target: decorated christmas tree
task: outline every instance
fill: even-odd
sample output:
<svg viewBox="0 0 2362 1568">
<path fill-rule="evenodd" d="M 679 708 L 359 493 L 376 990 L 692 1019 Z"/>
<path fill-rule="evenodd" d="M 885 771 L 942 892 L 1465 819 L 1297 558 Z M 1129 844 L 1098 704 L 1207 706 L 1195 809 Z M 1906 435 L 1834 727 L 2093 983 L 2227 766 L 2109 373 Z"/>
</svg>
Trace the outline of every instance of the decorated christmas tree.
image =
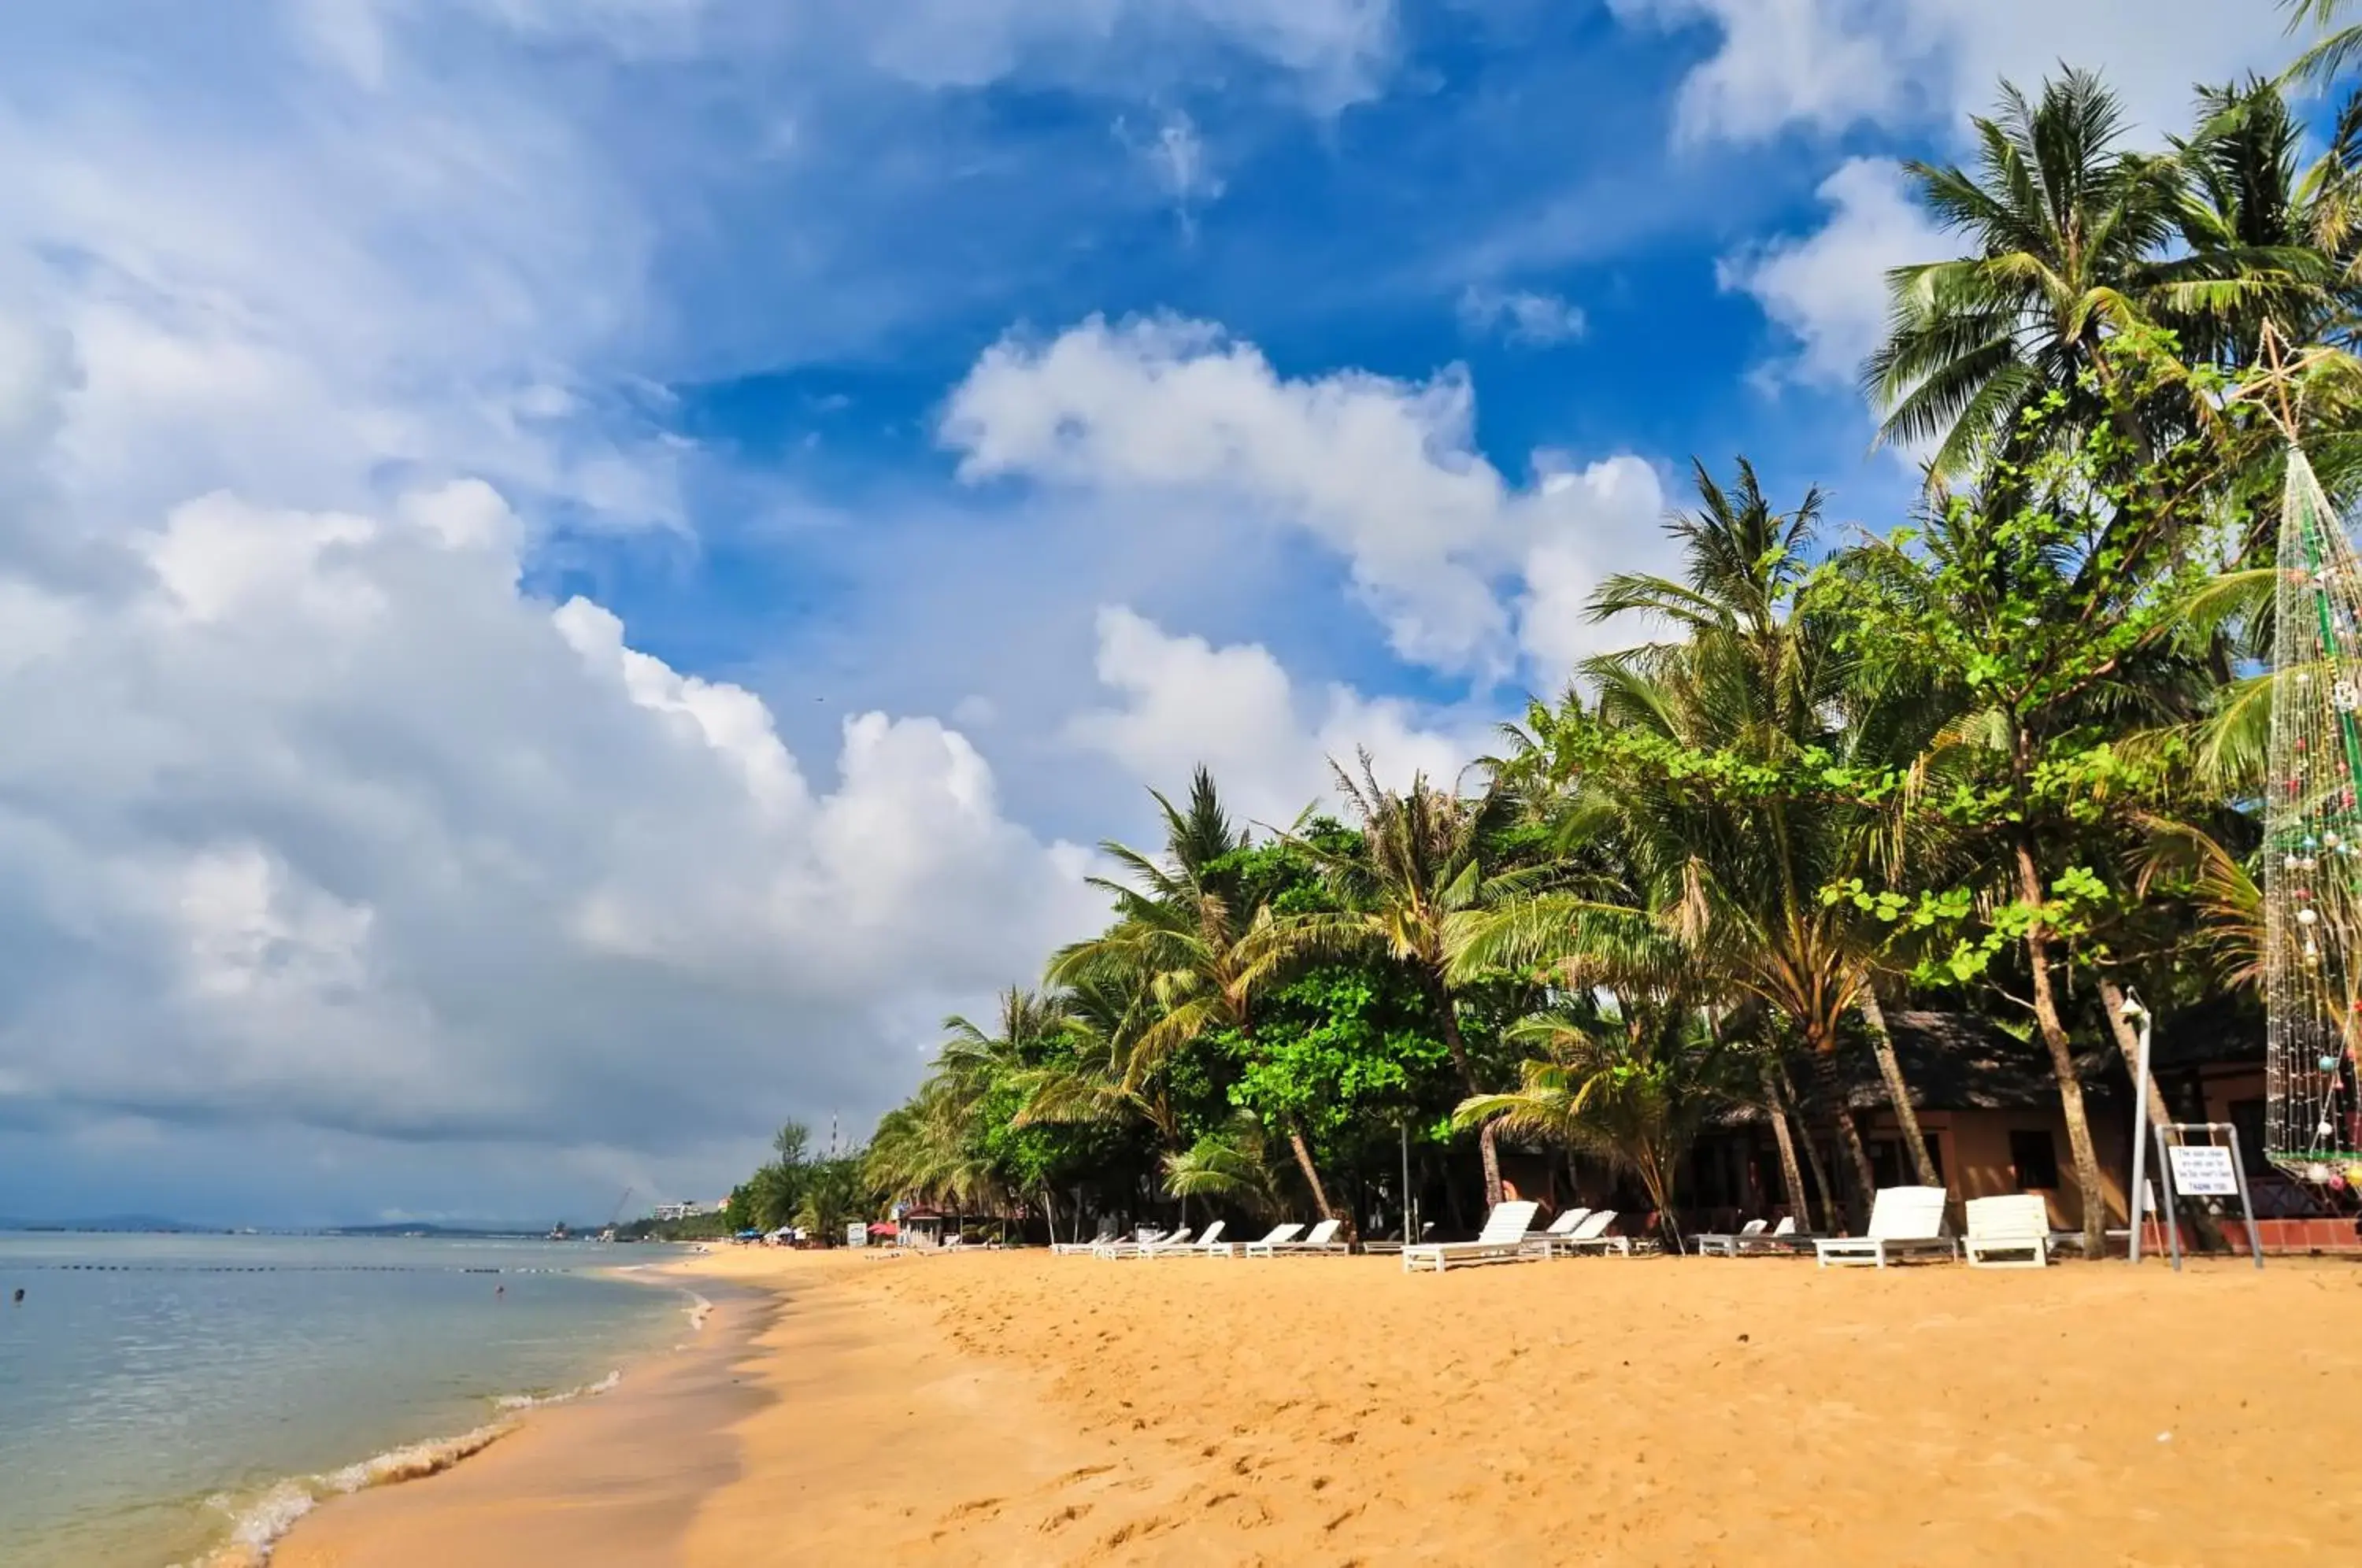
<svg viewBox="0 0 2362 1568">
<path fill-rule="evenodd" d="M 2279 548 L 2265 854 L 2266 980 L 2268 1014 L 2267 1147 L 2271 1162 L 2303 1180 L 2362 1180 L 2362 1106 L 2357 1106 L 2356 1039 L 2362 1032 L 2362 565 L 2301 450 L 2290 445 Z"/>
</svg>

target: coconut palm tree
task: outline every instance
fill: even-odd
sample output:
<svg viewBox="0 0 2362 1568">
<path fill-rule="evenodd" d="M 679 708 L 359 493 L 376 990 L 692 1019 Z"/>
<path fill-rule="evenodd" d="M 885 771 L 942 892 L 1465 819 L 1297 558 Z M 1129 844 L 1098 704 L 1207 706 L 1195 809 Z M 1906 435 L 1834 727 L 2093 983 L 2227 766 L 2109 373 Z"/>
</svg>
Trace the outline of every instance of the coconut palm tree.
<svg viewBox="0 0 2362 1568">
<path fill-rule="evenodd" d="M 1745 1066 L 1685 998 L 1672 993 L 1616 1011 L 1562 1006 L 1513 1024 L 1508 1037 L 1540 1052 L 1521 1065 L 1519 1085 L 1515 1090 L 1471 1097 L 1455 1108 L 1454 1122 L 1462 1127 L 1499 1127 L 1512 1133 L 1602 1157 L 1639 1179 L 1673 1248 L 1681 1247 L 1676 1220 L 1680 1165 L 1710 1111 L 1739 1096 Z"/>
<path fill-rule="evenodd" d="M 1199 1197 L 1232 1204 L 1258 1217 L 1271 1218 L 1286 1207 L 1279 1165 L 1274 1159 L 1265 1125 L 1249 1111 L 1239 1110 L 1222 1126 L 1201 1135 L 1187 1150 L 1165 1155 L 1163 1164 L 1165 1190 L 1176 1198 Z"/>
<path fill-rule="evenodd" d="M 1138 1097 L 1182 1048 L 1215 1031 L 1248 1032 L 1255 991 L 1273 978 L 1290 955 L 1273 937 L 1274 922 L 1268 908 L 1241 909 L 1242 893 L 1220 870 L 1220 860 L 1249 844 L 1248 834 L 1232 824 L 1207 769 L 1198 768 L 1186 809 L 1152 791 L 1166 823 L 1166 845 L 1161 856 L 1111 842 L 1100 847 L 1127 871 L 1125 879 L 1093 878 L 1116 901 L 1117 920 L 1100 935 L 1071 944 L 1054 956 L 1047 974 L 1052 984 L 1074 988 L 1114 985 L 1135 988 L 1140 1001 L 1125 1025 L 1121 1082 L 1125 1092 Z M 1302 1174 L 1322 1214 L 1344 1221 L 1347 1217 L 1332 1206 L 1302 1130 L 1291 1126 L 1286 1133 Z"/>
<path fill-rule="evenodd" d="M 1902 853 L 1887 812 L 1814 778 L 1817 770 L 1863 775 L 1913 757 L 1939 715 L 1904 685 L 1880 681 L 1805 590 L 1822 497 L 1810 491 L 1791 512 L 1776 511 L 1743 458 L 1730 488 L 1696 468 L 1701 507 L 1668 523 L 1683 549 L 1683 580 L 1633 574 L 1608 580 L 1593 600 L 1595 616 L 1641 612 L 1683 635 L 1590 661 L 1612 760 L 1589 811 L 1611 820 L 1656 908 L 1699 944 L 1712 944 L 1733 984 L 1786 1016 L 1799 1031 L 1821 1080 L 1822 1097 L 1862 1187 L 1871 1183 L 1869 1160 L 1838 1085 L 1834 1062 L 1847 1017 L 1863 1017 L 1908 1148 L 1925 1176 L 1933 1173 L 1871 981 L 1882 933 L 1857 905 L 1823 895 Z"/>
<path fill-rule="evenodd" d="M 1337 789 L 1358 821 L 1359 834 L 1341 850 L 1296 839 L 1297 845 L 1319 863 L 1341 911 L 1296 915 L 1275 925 L 1267 941 L 1272 950 L 1292 958 L 1381 953 L 1410 967 L 1429 993 L 1438 1028 L 1468 1096 L 1484 1092 L 1459 1020 L 1458 981 L 1450 933 L 1452 920 L 1482 906 L 1516 880 L 1487 871 L 1493 839 L 1513 812 L 1513 798 L 1496 789 L 1472 800 L 1432 786 L 1421 775 L 1401 794 L 1378 784 L 1368 754 L 1362 753 L 1357 772 L 1331 764 Z M 1487 1204 L 1498 1204 L 1503 1193 L 1495 1129 L 1486 1121 L 1479 1139 Z"/>
<path fill-rule="evenodd" d="M 2202 303 L 2191 286 L 2237 278 L 2247 259 L 2235 249 L 2169 256 L 2182 204 L 2181 165 L 2172 158 L 2125 150 L 2118 145 L 2125 123 L 2119 101 L 2094 75 L 2071 71 L 2045 83 L 2037 101 L 2003 83 L 1998 114 L 1973 120 L 1978 147 L 1972 170 L 1915 161 L 1905 164 L 1921 201 L 1945 228 L 1964 237 L 1969 255 L 1899 267 L 1889 273 L 1890 319 L 1887 337 L 1864 368 L 1865 387 L 1882 415 L 1880 442 L 1935 446 L 1930 476 L 1956 476 L 2014 438 L 2025 411 L 2049 395 L 2066 398 L 2086 424 L 2098 411 L 2090 380 L 2112 373 L 2100 350 L 2113 326 L 2149 307 L 2169 284 L 2186 306 Z"/>
</svg>

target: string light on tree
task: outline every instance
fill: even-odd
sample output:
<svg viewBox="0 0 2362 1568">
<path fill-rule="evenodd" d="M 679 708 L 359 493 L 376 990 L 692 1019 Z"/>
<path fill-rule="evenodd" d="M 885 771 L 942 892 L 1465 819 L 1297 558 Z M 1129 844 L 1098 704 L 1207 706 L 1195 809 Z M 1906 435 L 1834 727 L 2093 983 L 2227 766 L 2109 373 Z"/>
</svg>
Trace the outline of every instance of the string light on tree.
<svg viewBox="0 0 2362 1568">
<path fill-rule="evenodd" d="M 2362 1095 L 2357 1095 L 2356 1041 L 2362 1034 L 2362 813 L 2356 803 L 2362 786 L 2362 565 L 2301 451 L 2290 445 L 2279 546 L 2265 859 L 2266 977 L 2268 1020 L 2267 1151 L 2275 1164 L 2302 1179 L 2328 1186 L 2362 1176 Z"/>
</svg>

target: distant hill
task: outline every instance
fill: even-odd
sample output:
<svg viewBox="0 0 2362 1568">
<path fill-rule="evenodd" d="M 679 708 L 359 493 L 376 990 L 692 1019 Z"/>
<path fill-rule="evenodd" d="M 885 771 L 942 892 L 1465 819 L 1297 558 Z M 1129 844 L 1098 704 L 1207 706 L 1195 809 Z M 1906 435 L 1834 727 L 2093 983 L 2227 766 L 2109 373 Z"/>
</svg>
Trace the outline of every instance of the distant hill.
<svg viewBox="0 0 2362 1568">
<path fill-rule="evenodd" d="M 449 1238 L 540 1239 L 546 1233 L 546 1226 L 500 1225 L 494 1224 L 456 1226 L 416 1222 L 323 1227 L 315 1233 L 367 1237 L 419 1236 Z"/>
<path fill-rule="evenodd" d="M 176 1220 L 137 1214 L 49 1220 L 0 1218 L 0 1231 L 66 1232 L 170 1232 L 224 1233 L 228 1227 L 194 1224 Z"/>
</svg>

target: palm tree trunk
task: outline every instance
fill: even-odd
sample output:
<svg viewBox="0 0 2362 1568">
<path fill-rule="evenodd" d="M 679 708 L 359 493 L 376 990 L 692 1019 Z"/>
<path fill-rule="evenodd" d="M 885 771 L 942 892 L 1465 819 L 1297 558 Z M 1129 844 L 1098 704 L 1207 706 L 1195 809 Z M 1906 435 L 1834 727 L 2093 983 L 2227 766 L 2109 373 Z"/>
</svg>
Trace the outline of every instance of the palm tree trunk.
<svg viewBox="0 0 2362 1568">
<path fill-rule="evenodd" d="M 1781 1070 L 1782 1080 L 1790 1102 L 1795 1109 L 1796 1125 L 1805 1132 L 1805 1154 L 1813 1180 L 1822 1198 L 1823 1229 L 1830 1234 L 1836 1234 L 1843 1226 L 1842 1200 L 1829 1172 L 1822 1160 L 1820 1146 L 1812 1135 L 1812 1122 L 1783 1066 Z"/>
<path fill-rule="evenodd" d="M 1780 1158 L 1790 1213 L 1800 1217 L 1801 1227 L 1809 1230 L 1812 1224 L 1807 1191 L 1800 1170 L 1793 1132 L 1775 1060 L 1767 1056 L 1762 1065 L 1762 1077 Z"/>
<path fill-rule="evenodd" d="M 1480 1092 L 1456 1018 L 1456 1006 L 1448 989 L 1439 984 L 1436 988 L 1442 1032 L 1448 1049 L 1462 1078 L 1466 1093 L 1473 1098 Z M 1478 1132 L 1487 1208 L 1502 1202 L 1503 1189 L 1497 1146 L 1497 1130 L 1489 1121 Z"/>
<path fill-rule="evenodd" d="M 1291 1127 L 1288 1133 L 1289 1142 L 1300 1169 L 1312 1193 L 1317 1208 L 1324 1218 L 1338 1220 L 1350 1239 L 1351 1233 L 1351 1218 L 1338 1211 L 1332 1205 L 1316 1167 L 1307 1141 L 1300 1131 Z"/>
<path fill-rule="evenodd" d="M 1865 1202 L 1876 1192 L 1876 1176 L 1848 1102 L 1846 1090 L 1837 1067 L 1834 1036 L 1824 1042 L 1808 1042 L 1808 1051 L 1813 1063 L 1816 1088 L 1827 1105 L 1828 1114 L 1837 1132 L 1838 1144 L 1848 1156 L 1856 1184 L 1856 1191 Z"/>
<path fill-rule="evenodd" d="M 1872 981 L 1866 977 L 1860 992 L 1858 1008 L 1869 1030 L 1878 1063 L 1899 1125 L 1921 1186 L 1943 1186 L 1924 1138 L 1893 1046 L 1892 1036 Z"/>
<path fill-rule="evenodd" d="M 2112 977 L 2103 974 L 2099 980 L 2101 998 L 2112 1031 L 2130 1077 L 2137 1074 L 2138 1039 L 2123 1012 L 2124 995 Z M 2227 1240 L 2213 1217 L 2203 1206 L 2192 1206 L 2191 1217 L 2200 1244 L 2211 1252 L 2227 1248 Z M 2173 1119 L 2159 1086 L 2153 1076 L 2147 1085 L 2148 1117 L 2152 1127 L 2170 1126 Z M 2132 1195 L 2127 1193 L 2127 1207 L 2129 1215 Z"/>
<path fill-rule="evenodd" d="M 2025 932 L 2025 941 L 2032 974 L 2033 1004 L 2037 1024 L 2049 1054 L 2069 1135 L 2081 1205 L 2084 1249 L 2088 1258 L 2103 1256 L 2107 1217 L 2100 1170 L 2070 1040 L 2058 1009 L 2050 975 L 2050 938 L 2038 915 Z M 2014 845 L 2020 898 L 2036 911 L 2042 903 L 2042 887 L 2029 842 L 2021 834 Z"/>
</svg>

